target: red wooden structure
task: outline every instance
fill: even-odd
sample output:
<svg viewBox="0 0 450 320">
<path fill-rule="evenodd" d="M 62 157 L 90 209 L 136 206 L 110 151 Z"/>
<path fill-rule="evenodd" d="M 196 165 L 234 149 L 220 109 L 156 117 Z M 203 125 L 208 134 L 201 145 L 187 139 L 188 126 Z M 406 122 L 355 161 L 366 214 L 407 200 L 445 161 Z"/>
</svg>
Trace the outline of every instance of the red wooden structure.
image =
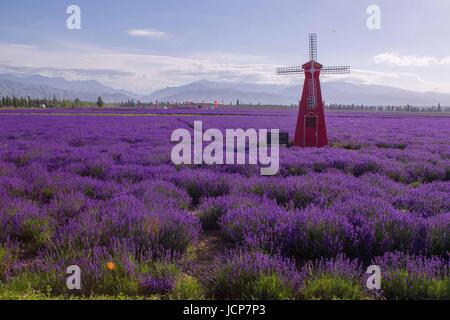
<svg viewBox="0 0 450 320">
<path fill-rule="evenodd" d="M 304 74 L 305 78 L 302 95 L 299 104 L 299 111 L 294 140 L 294 145 L 301 147 L 321 147 L 328 144 L 327 133 L 324 110 L 324 104 L 321 93 L 320 78 L 320 74 L 341 74 L 350 73 L 350 66 L 323 67 L 317 60 L 317 38 L 316 34 L 309 34 L 309 49 L 310 61 L 301 66 L 295 67 L 277 68 L 276 73 L 280 75 L 299 74 Z"/>
</svg>

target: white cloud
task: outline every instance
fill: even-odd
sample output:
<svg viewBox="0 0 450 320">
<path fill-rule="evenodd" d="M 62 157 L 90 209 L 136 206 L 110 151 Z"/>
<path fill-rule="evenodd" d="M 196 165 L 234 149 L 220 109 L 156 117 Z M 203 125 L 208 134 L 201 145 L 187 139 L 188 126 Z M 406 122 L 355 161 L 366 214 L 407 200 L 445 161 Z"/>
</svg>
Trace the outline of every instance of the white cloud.
<svg viewBox="0 0 450 320">
<path fill-rule="evenodd" d="M 117 48 L 107 48 L 71 42 L 56 42 L 51 50 L 41 47 L 37 47 L 5 44 L 0 42 L 0 72 L 8 72 L 37 73 L 48 76 L 62 76 L 69 80 L 96 80 L 113 87 L 132 91 L 142 94 L 147 94 L 155 90 L 170 86 L 176 86 L 203 79 L 215 81 L 224 81 L 245 82 L 265 84 L 290 84 L 301 85 L 303 80 L 302 76 L 283 77 L 275 75 L 275 68 L 279 66 L 266 57 L 226 52 L 205 52 L 193 53 L 182 57 L 163 55 L 131 49 Z M 323 81 L 340 79 L 357 83 L 385 85 L 418 91 L 436 91 L 449 92 L 450 84 L 444 82 L 429 82 L 412 73 L 376 71 L 353 69 L 350 75 L 323 77 Z"/>
<path fill-rule="evenodd" d="M 150 28 L 148 29 L 132 29 L 128 30 L 128 34 L 133 37 L 141 37 L 153 39 L 158 39 L 163 38 L 167 36 L 167 33 L 163 31 L 154 28 Z"/>
<path fill-rule="evenodd" d="M 446 57 L 441 60 L 441 64 L 448 65 L 450 65 L 450 56 L 449 56 L 447 57 Z"/>
<path fill-rule="evenodd" d="M 2 46 L 5 46 L 10 48 L 27 49 L 33 49 L 37 48 L 36 46 L 32 45 L 24 44 L 10 43 L 6 43 L 0 42 L 1 47 Z"/>
<path fill-rule="evenodd" d="M 212 62 L 229 63 L 241 63 L 248 64 L 263 63 L 267 63 L 267 57 L 260 55 L 248 54 L 236 52 L 231 52 L 209 51 L 199 51 L 189 55 L 190 58 L 203 60 Z"/>
<path fill-rule="evenodd" d="M 400 55 L 396 53 L 388 52 L 389 53 L 384 53 L 374 56 L 373 59 L 376 64 L 387 64 L 401 66 L 427 66 L 443 64 L 450 64 L 450 56 L 442 59 L 439 59 L 435 57 L 428 56 L 406 55 Z"/>
<path fill-rule="evenodd" d="M 350 74 L 346 76 L 344 80 L 355 84 L 378 85 L 394 87 L 412 91 L 421 92 L 434 91 L 436 92 L 449 93 L 450 83 L 443 81 L 435 81 L 435 82 L 426 80 L 417 74 L 405 72 L 385 72 L 361 69 L 352 69 Z M 340 79 L 340 76 L 333 75 L 332 79 L 325 76 L 323 80 L 333 80 Z"/>
<path fill-rule="evenodd" d="M 124 49 L 110 49 L 76 43 L 62 42 L 52 50 L 41 48 L 20 48 L 0 44 L 1 60 L 0 70 L 32 73 L 33 71 L 46 76 L 62 76 L 70 80 L 97 80 L 107 85 L 141 93 L 148 93 L 167 86 L 175 86 L 202 79 L 222 81 L 243 81 L 259 83 L 288 83 L 289 79 L 277 77 L 274 70 L 276 66 L 262 61 L 253 62 L 250 56 L 243 60 L 233 61 L 234 54 L 213 52 L 212 58 L 208 58 L 205 52 L 186 57 L 177 57 Z M 92 69 L 92 73 L 86 72 Z"/>
</svg>

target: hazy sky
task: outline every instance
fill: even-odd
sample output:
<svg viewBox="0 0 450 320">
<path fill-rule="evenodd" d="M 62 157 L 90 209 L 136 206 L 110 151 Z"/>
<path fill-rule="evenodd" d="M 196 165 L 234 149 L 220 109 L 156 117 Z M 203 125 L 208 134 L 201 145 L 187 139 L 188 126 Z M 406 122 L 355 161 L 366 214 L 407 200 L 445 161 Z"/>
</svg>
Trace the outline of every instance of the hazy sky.
<svg viewBox="0 0 450 320">
<path fill-rule="evenodd" d="M 267 0 L 133 0 L 125 1 L 111 0 L 35 1 L 27 0 L 0 1 L 0 72 L 35 73 L 51 76 L 62 76 L 68 79 L 94 79 L 111 86 L 146 94 L 163 87 L 184 84 L 201 79 L 266 83 L 300 82 L 301 77 L 277 77 L 274 72 L 275 66 L 304 64 L 308 58 L 308 33 L 317 32 L 319 45 L 318 60 L 325 65 L 350 65 L 353 73 L 344 79 L 352 82 L 387 85 L 413 90 L 450 92 L 450 0 L 444 0 Z M 81 8 L 81 30 L 70 30 L 66 28 L 67 7 L 74 4 Z M 366 23 L 368 18 L 367 7 L 374 4 L 381 8 L 381 30 L 368 30 Z"/>
</svg>

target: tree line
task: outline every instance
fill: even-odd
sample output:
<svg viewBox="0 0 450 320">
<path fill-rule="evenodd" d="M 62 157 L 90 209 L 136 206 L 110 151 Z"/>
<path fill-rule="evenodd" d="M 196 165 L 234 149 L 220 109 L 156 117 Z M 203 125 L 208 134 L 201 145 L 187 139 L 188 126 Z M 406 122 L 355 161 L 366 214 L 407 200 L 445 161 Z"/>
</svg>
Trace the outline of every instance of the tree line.
<svg viewBox="0 0 450 320">
<path fill-rule="evenodd" d="M 385 106 L 373 106 L 353 104 L 329 104 L 324 107 L 330 110 L 335 110 L 358 111 L 378 111 L 401 112 L 443 112 L 450 111 L 450 108 L 443 108 L 439 103 L 437 106 L 423 107 L 414 106 L 410 105 L 402 106 L 395 106 L 391 105 Z"/>
<path fill-rule="evenodd" d="M 16 97 L 14 96 L 12 97 L 7 96 L 0 99 L 0 107 L 27 108 L 68 108 L 91 107 L 103 107 L 105 104 L 100 96 L 96 102 L 82 101 L 77 98 L 73 100 L 67 99 L 58 99 L 54 95 L 52 99 L 46 98 Z"/>
</svg>

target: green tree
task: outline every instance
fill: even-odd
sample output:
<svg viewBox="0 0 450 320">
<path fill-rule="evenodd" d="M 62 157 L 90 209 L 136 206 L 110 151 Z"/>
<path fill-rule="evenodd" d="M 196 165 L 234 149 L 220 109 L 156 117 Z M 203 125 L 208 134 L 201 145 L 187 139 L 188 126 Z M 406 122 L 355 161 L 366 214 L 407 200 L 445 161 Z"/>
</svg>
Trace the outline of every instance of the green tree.
<svg viewBox="0 0 450 320">
<path fill-rule="evenodd" d="M 55 93 L 53 96 L 52 103 L 52 107 L 54 108 L 58 107 L 58 101 Z"/>
<path fill-rule="evenodd" d="M 97 104 L 96 102 L 97 107 L 102 108 L 104 105 L 104 103 L 101 97 L 98 97 Z"/>
</svg>

